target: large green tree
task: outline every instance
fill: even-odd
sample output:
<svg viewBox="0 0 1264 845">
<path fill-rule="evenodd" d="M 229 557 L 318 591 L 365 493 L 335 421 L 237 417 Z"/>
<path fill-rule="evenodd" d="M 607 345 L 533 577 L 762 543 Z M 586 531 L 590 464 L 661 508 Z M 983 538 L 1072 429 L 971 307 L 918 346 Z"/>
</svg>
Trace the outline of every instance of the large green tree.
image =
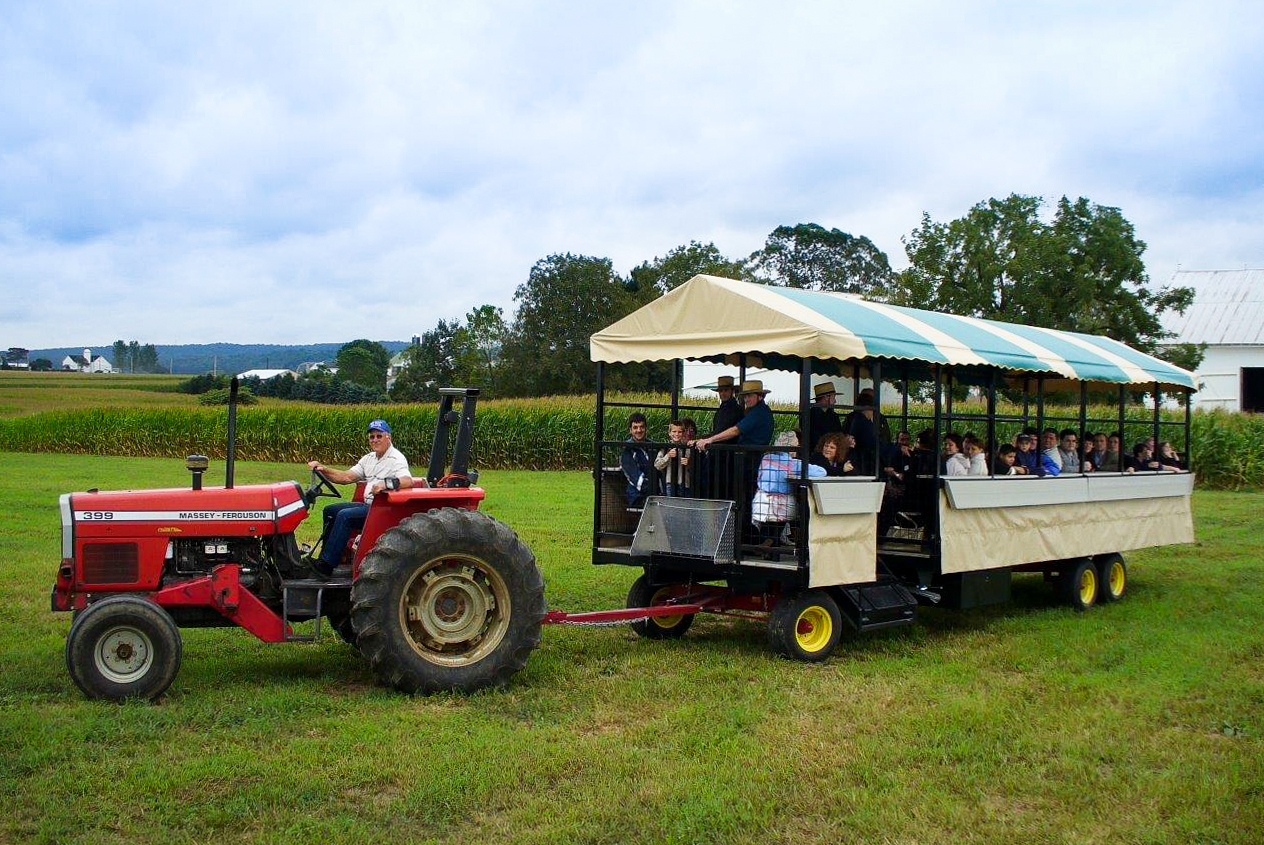
<svg viewBox="0 0 1264 845">
<path fill-rule="evenodd" d="M 397 376 L 390 390 L 391 398 L 401 401 L 426 401 L 438 398 L 439 387 L 454 386 L 459 380 L 458 373 L 467 345 L 466 331 L 459 320 L 446 321 L 441 319 L 436 327 L 422 334 L 420 343 L 409 346 L 403 353 L 404 368 Z"/>
<path fill-rule="evenodd" d="M 502 346 L 503 392 L 507 395 L 545 395 L 589 392 L 594 388 L 595 368 L 589 358 L 588 336 L 642 304 L 642 298 L 657 296 L 657 291 L 638 297 L 613 269 L 612 262 L 607 258 L 565 254 L 548 256 L 534 265 L 526 282 L 518 287 L 514 297 L 519 307 Z"/>
<path fill-rule="evenodd" d="M 463 386 L 477 386 L 494 394 L 498 390 L 497 373 L 502 348 L 507 330 L 502 309 L 488 304 L 480 306 L 470 311 L 465 317 L 464 336 L 458 352 L 458 364 L 456 376 Z"/>
<path fill-rule="evenodd" d="M 702 244 L 696 241 L 672 249 L 663 256 L 643 263 L 629 273 L 630 286 L 633 292 L 648 292 L 667 293 L 699 273 L 737 279 L 743 279 L 748 276 L 741 261 L 732 261 L 723 255 L 713 243 Z"/>
<path fill-rule="evenodd" d="M 942 224 L 923 214 L 922 224 L 903 240 L 910 266 L 900 274 L 891 299 L 899 303 L 960 314 L 1109 336 L 1151 353 L 1169 336 L 1161 327 L 1161 315 L 1170 310 L 1183 311 L 1192 301 L 1192 288 L 1150 287 L 1142 256 L 1146 247 L 1118 208 L 1098 205 L 1082 197 L 1073 202 L 1064 197 L 1057 202 L 1051 222 L 1041 218 L 1042 197 L 1013 194 L 1003 199 L 993 198 L 977 204 L 962 217 Z M 1182 366 L 1196 365 L 1197 348 L 1177 350 Z"/>
<path fill-rule="evenodd" d="M 770 233 L 763 248 L 751 254 L 745 264 L 753 278 L 773 284 L 797 288 L 857 294 L 873 298 L 885 298 L 893 276 L 888 257 L 867 236 L 855 236 L 837 229 L 827 229 L 815 223 L 804 223 L 793 226 L 781 225 Z"/>
<path fill-rule="evenodd" d="M 129 348 L 127 343 L 122 340 L 116 340 L 112 346 L 112 365 L 121 372 L 129 368 Z"/>
<path fill-rule="evenodd" d="M 353 382 L 380 392 L 385 390 L 386 374 L 391 356 L 381 344 L 365 339 L 356 339 L 342 346 L 337 353 L 336 362 L 339 377 L 343 380 Z"/>
</svg>

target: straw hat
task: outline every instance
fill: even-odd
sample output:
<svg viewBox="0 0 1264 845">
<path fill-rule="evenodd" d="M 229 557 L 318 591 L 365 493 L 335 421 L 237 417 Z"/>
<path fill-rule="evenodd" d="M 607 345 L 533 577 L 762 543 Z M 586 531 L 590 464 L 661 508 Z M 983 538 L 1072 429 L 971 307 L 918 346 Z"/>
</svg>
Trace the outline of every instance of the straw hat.
<svg viewBox="0 0 1264 845">
<path fill-rule="evenodd" d="M 738 395 L 758 394 L 763 395 L 767 395 L 770 391 L 763 388 L 762 380 L 747 380 L 742 383 Z"/>
<path fill-rule="evenodd" d="M 825 395 L 838 393 L 832 381 L 825 381 L 814 386 L 814 394 L 815 398 L 820 398 Z"/>
<path fill-rule="evenodd" d="M 717 380 L 717 384 L 712 390 L 717 392 L 722 389 L 734 389 L 735 384 L 733 376 L 720 376 Z"/>
</svg>

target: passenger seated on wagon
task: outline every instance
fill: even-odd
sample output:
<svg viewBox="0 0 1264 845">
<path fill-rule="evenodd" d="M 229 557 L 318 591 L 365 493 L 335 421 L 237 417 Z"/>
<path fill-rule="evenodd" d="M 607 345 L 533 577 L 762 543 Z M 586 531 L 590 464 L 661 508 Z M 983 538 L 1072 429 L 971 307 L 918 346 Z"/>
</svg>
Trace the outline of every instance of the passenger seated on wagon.
<svg viewBox="0 0 1264 845">
<path fill-rule="evenodd" d="M 1075 430 L 1068 428 L 1062 430 L 1060 434 L 1060 444 L 1058 449 L 1061 459 L 1061 473 L 1081 473 L 1081 462 L 1077 447 L 1078 441 L 1078 435 Z"/>
<path fill-rule="evenodd" d="M 889 444 L 892 439 L 888 421 L 875 406 L 875 391 L 871 388 L 866 388 L 860 391 L 855 408 L 843 419 L 843 432 L 854 437 L 855 458 L 861 474 L 866 475 L 876 475 L 875 459 L 880 445 Z"/>
<path fill-rule="evenodd" d="M 999 447 L 998 453 L 993 466 L 993 473 L 998 476 L 1020 474 L 1016 465 L 1017 449 L 1012 445 L 1008 444 L 1004 444 Z"/>
<path fill-rule="evenodd" d="M 817 449 L 812 455 L 810 459 L 811 464 L 822 468 L 828 477 L 839 477 L 857 474 L 857 469 L 849 457 L 848 438 L 838 433 L 831 433 L 823 436 L 818 444 Z"/>
<path fill-rule="evenodd" d="M 690 451 L 686 446 L 685 427 L 683 421 L 674 420 L 669 423 L 669 441 L 681 446 L 660 450 L 656 456 L 653 464 L 665 480 L 665 491 L 667 496 L 692 497 L 692 470 L 690 466 Z"/>
<path fill-rule="evenodd" d="M 962 452 L 963 446 L 963 438 L 958 434 L 951 432 L 945 435 L 943 446 L 944 447 L 941 465 L 941 474 L 945 476 L 965 476 L 969 474 L 970 461 Z"/>
<path fill-rule="evenodd" d="M 620 465 L 626 480 L 625 494 L 628 507 L 633 508 L 643 507 L 647 495 L 651 492 L 648 488 L 649 484 L 649 469 L 651 461 L 648 450 L 641 446 L 632 445 L 625 446 L 621 454 Z M 630 444 L 647 444 L 647 419 L 643 413 L 633 413 L 629 418 L 629 437 L 626 442 Z"/>
<path fill-rule="evenodd" d="M 964 446 L 963 453 L 968 461 L 968 467 L 967 474 L 973 476 L 988 476 L 988 471 L 986 458 L 982 444 L 974 434 L 967 434 L 963 441 Z"/>
<path fill-rule="evenodd" d="M 1041 447 L 1042 453 L 1056 469 L 1045 473 L 1049 475 L 1059 475 L 1063 470 L 1063 464 L 1059 444 L 1059 436 L 1057 430 L 1051 427 L 1046 429 L 1042 432 Z"/>
<path fill-rule="evenodd" d="M 1185 465 L 1181 458 L 1175 451 L 1170 442 L 1164 441 L 1159 444 L 1159 451 L 1156 459 L 1162 471 L 1179 472 L 1186 470 Z"/>
<path fill-rule="evenodd" d="M 789 480 L 799 476 L 799 458 L 788 451 L 767 452 L 759 463 L 756 479 L 756 490 L 751 502 L 751 521 L 764 545 L 774 545 L 780 542 L 787 522 L 797 517 L 796 506 Z M 797 449 L 799 443 L 797 432 L 784 432 L 777 436 L 774 445 L 788 449 Z M 824 470 L 813 464 L 808 464 L 808 477 L 824 477 Z"/>
<path fill-rule="evenodd" d="M 1122 449 L 1122 436 L 1120 432 L 1113 432 L 1109 435 L 1108 442 L 1108 452 L 1117 456 L 1113 465 L 1108 464 L 1105 468 L 1116 471 L 1121 471 L 1125 469 L 1126 465 L 1126 456 L 1124 456 Z"/>
<path fill-rule="evenodd" d="M 1153 457 L 1147 444 L 1143 441 L 1134 445 L 1132 458 L 1127 462 L 1126 472 L 1158 471 L 1160 467 L 1159 461 Z"/>
<path fill-rule="evenodd" d="M 1109 451 L 1109 441 L 1107 435 L 1103 433 L 1096 433 L 1093 438 L 1092 447 L 1086 457 L 1086 461 L 1091 467 L 1088 471 L 1114 471 L 1118 469 L 1118 454 Z"/>
</svg>

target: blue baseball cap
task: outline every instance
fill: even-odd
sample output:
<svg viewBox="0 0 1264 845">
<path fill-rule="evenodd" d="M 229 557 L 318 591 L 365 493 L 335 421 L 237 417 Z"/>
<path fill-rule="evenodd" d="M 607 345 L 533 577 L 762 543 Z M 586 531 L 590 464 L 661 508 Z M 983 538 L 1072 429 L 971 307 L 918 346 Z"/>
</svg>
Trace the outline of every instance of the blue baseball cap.
<svg viewBox="0 0 1264 845">
<path fill-rule="evenodd" d="M 375 419 L 368 424 L 368 431 L 372 431 L 377 430 L 389 434 L 393 433 L 391 427 L 384 419 Z"/>
</svg>

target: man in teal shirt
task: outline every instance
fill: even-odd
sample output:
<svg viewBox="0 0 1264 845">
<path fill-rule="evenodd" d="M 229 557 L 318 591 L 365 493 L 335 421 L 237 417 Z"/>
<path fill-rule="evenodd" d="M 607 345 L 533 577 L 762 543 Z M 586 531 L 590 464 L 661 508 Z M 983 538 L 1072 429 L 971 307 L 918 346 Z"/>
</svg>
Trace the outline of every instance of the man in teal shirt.
<svg viewBox="0 0 1264 845">
<path fill-rule="evenodd" d="M 736 438 L 738 445 L 763 446 L 769 445 L 772 441 L 774 427 L 771 409 L 767 405 L 763 398 L 771 391 L 764 389 L 760 380 L 749 380 L 742 383 L 739 395 L 745 406 L 745 413 L 742 419 L 736 424 L 707 438 L 696 441 L 695 446 L 704 452 L 711 443 L 728 441 Z"/>
</svg>

